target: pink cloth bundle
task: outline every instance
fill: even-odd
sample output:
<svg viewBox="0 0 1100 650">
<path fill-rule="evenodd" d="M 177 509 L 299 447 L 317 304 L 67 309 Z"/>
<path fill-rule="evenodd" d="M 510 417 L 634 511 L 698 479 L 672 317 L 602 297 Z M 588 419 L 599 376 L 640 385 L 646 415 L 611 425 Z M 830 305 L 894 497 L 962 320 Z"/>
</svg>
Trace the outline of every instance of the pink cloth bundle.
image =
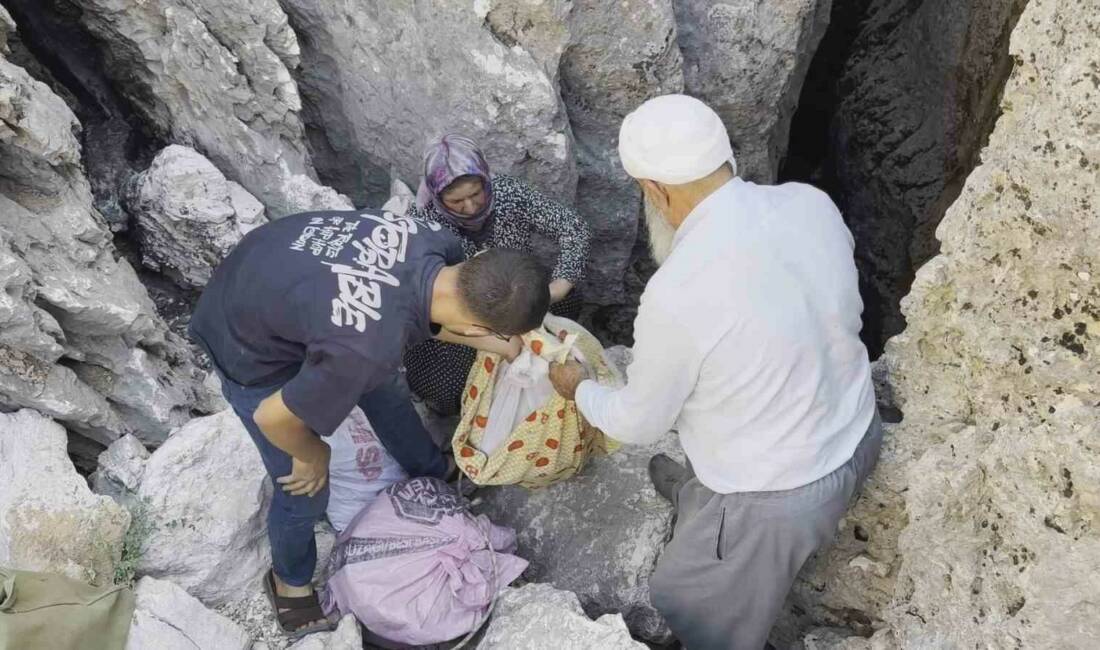
<svg viewBox="0 0 1100 650">
<path fill-rule="evenodd" d="M 517 549 L 514 530 L 494 525 L 484 516 L 470 514 L 467 501 L 441 480 L 424 477 L 402 481 L 386 488 L 372 504 L 361 511 L 338 538 L 322 603 L 327 614 L 338 608 L 341 615 L 354 614 L 371 632 L 394 642 L 416 645 L 444 642 L 466 634 L 482 622 L 496 593 L 520 576 L 528 562 L 512 554 Z"/>
</svg>

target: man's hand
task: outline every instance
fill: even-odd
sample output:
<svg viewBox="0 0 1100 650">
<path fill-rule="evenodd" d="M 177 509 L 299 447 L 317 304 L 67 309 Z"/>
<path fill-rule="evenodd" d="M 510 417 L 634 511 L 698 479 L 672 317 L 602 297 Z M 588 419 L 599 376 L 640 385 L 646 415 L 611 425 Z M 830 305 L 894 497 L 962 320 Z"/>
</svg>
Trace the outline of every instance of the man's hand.
<svg viewBox="0 0 1100 650">
<path fill-rule="evenodd" d="M 277 479 L 283 490 L 293 496 L 304 496 L 312 497 L 321 491 L 327 482 L 331 451 L 329 446 L 321 440 L 316 439 L 317 446 L 308 460 L 292 458 L 292 470 L 291 474 Z"/>
<path fill-rule="evenodd" d="M 570 361 L 563 364 L 551 363 L 549 370 L 549 378 L 556 392 L 569 401 L 575 401 L 576 390 L 580 383 L 588 378 L 587 373 L 582 365 L 575 361 Z"/>
</svg>

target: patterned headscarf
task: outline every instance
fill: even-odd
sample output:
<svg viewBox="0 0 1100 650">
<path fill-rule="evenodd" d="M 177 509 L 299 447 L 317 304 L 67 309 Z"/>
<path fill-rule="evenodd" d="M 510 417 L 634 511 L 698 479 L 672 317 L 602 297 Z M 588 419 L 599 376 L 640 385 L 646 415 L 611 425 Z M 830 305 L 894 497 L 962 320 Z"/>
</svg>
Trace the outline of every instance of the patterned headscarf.
<svg viewBox="0 0 1100 650">
<path fill-rule="evenodd" d="M 417 193 L 417 205 L 424 210 L 430 202 L 434 204 L 443 218 L 463 231 L 475 235 L 483 232 L 491 218 L 493 203 L 493 194 L 489 167 L 474 141 L 461 135 L 448 134 L 425 149 L 423 177 Z M 486 196 L 486 205 L 477 215 L 467 216 L 449 211 L 439 196 L 449 185 L 461 176 L 476 176 L 482 179 Z"/>
</svg>

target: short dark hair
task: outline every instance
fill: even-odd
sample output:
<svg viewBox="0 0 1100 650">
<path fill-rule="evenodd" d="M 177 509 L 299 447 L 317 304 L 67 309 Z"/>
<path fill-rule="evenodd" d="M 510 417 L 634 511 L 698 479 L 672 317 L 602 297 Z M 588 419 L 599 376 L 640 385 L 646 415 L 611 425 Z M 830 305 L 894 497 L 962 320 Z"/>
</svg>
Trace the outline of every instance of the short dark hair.
<svg viewBox="0 0 1100 650">
<path fill-rule="evenodd" d="M 551 273 L 531 254 L 513 249 L 499 248 L 488 250 L 468 260 L 459 268 L 458 283 L 460 295 L 467 309 L 486 326 L 503 335 L 523 334 L 540 327 L 550 305 L 549 283 Z"/>
</svg>

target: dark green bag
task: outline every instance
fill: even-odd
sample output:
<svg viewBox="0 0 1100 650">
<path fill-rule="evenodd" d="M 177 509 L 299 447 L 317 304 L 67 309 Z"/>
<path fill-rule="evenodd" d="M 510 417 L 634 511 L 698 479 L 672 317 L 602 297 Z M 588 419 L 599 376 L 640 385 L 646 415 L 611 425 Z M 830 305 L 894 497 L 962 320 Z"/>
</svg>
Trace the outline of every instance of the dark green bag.
<svg viewBox="0 0 1100 650">
<path fill-rule="evenodd" d="M 0 567 L 0 650 L 124 650 L 134 610 L 134 594 L 129 588 L 118 586 L 94 587 L 73 579 L 54 574 L 12 570 Z"/>
</svg>

